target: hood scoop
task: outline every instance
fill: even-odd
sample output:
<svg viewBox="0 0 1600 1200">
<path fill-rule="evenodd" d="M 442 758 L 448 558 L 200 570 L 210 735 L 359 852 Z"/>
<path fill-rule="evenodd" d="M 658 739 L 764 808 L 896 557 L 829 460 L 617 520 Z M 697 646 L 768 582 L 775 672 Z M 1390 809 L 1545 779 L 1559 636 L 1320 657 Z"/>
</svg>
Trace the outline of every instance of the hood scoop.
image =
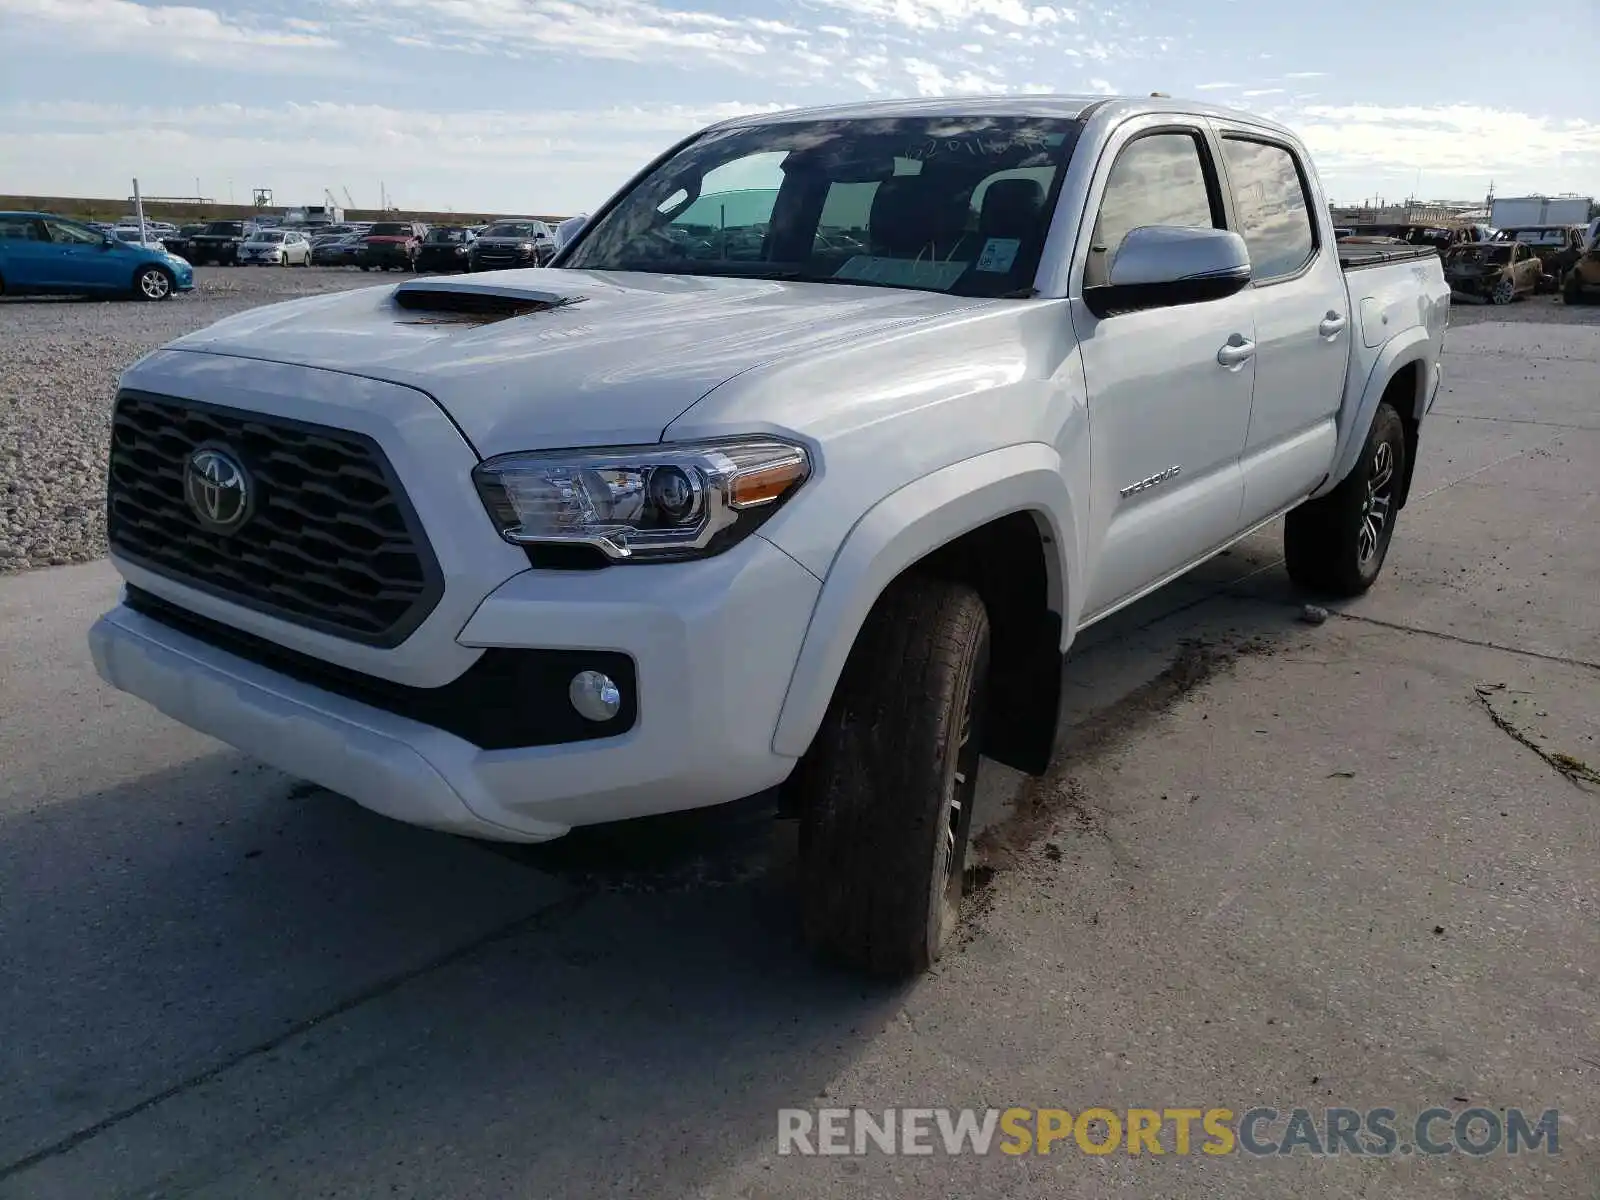
<svg viewBox="0 0 1600 1200">
<path fill-rule="evenodd" d="M 585 297 L 519 288 L 454 284 L 444 281 L 405 283 L 396 288 L 393 298 L 398 307 L 416 316 L 400 323 L 408 324 L 461 324 L 480 325 L 563 308 L 583 301 Z"/>
</svg>

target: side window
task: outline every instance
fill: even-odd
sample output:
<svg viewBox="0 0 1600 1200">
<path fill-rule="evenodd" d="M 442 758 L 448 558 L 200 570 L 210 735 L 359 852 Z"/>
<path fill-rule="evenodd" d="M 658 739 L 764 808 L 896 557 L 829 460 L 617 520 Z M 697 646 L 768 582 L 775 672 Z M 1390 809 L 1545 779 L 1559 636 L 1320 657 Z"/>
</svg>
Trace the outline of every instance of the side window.
<svg viewBox="0 0 1600 1200">
<path fill-rule="evenodd" d="M 1199 136 L 1186 133 L 1157 133 L 1138 138 L 1122 149 L 1108 178 L 1093 231 L 1085 270 L 1084 285 L 1089 288 L 1107 283 L 1116 252 L 1129 231 L 1143 226 L 1217 227 L 1219 223 L 1207 181 Z"/>
<path fill-rule="evenodd" d="M 1227 136 L 1222 143 L 1239 229 L 1249 248 L 1254 280 L 1267 281 L 1296 273 L 1310 260 L 1316 249 L 1316 237 L 1304 184 L 1293 154 L 1282 146 Z"/>
<path fill-rule="evenodd" d="M 32 218 L 22 217 L 0 217 L 0 240 L 21 240 L 34 241 L 41 240 L 37 224 Z"/>
<path fill-rule="evenodd" d="M 56 243 L 79 244 L 98 244 L 103 240 L 101 235 L 86 227 L 62 220 L 47 220 L 45 224 L 52 241 Z"/>
</svg>

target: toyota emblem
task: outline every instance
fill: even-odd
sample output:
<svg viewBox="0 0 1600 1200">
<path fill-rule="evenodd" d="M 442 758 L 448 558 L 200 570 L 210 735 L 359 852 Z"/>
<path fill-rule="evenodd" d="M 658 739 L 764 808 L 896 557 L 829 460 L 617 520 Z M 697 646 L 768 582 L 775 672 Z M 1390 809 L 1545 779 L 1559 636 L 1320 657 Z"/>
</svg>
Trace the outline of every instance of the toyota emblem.
<svg viewBox="0 0 1600 1200">
<path fill-rule="evenodd" d="M 233 454 L 219 447 L 206 445 L 196 449 L 189 455 L 184 472 L 184 492 L 188 505 L 202 526 L 212 532 L 226 535 L 235 531 L 250 517 L 253 501 L 250 478 L 244 467 Z"/>
</svg>

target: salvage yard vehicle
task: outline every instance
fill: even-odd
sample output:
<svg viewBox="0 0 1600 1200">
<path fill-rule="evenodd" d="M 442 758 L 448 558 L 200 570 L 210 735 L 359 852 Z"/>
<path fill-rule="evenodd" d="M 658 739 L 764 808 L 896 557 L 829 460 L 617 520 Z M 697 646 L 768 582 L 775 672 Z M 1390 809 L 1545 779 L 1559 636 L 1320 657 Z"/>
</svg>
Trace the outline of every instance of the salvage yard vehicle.
<svg viewBox="0 0 1600 1200">
<path fill-rule="evenodd" d="M 427 231 L 427 226 L 419 222 L 377 222 L 363 237 L 361 252 L 356 260 L 364 272 L 375 268 L 387 271 L 391 269 L 414 270 L 421 242 Z"/>
<path fill-rule="evenodd" d="M 546 222 L 531 218 L 507 218 L 493 223 L 476 238 L 469 255 L 469 269 L 473 271 L 491 271 L 518 267 L 541 266 L 549 262 L 555 252 L 555 234 Z"/>
<path fill-rule="evenodd" d="M 1600 296 L 1600 238 L 1590 242 L 1589 247 L 1582 256 L 1568 271 L 1563 281 L 1561 294 L 1565 303 L 1572 305 L 1586 304 Z"/>
<path fill-rule="evenodd" d="M 360 253 L 365 235 L 355 232 L 342 235 L 331 235 L 324 238 L 318 238 L 313 245 L 311 259 L 313 265 L 324 266 L 350 266 L 356 263 Z"/>
<path fill-rule="evenodd" d="M 115 232 L 98 230 L 80 222 L 42 212 L 0 212 L 0 295 L 49 294 L 114 294 L 152 301 L 169 299 L 175 292 L 192 290 L 194 282 L 191 264 L 167 251 L 159 242 L 140 243 L 138 228 L 131 231 L 134 241 L 123 241 Z"/>
<path fill-rule="evenodd" d="M 88 636 L 100 676 L 180 721 L 395 819 L 475 837 L 537 843 L 586 824 L 711 805 L 774 789 L 800 825 L 802 926 L 818 952 L 879 976 L 905 977 L 936 960 L 956 923 L 981 754 L 1030 773 L 1050 766 L 1067 652 L 1078 634 L 1282 515 L 1289 577 L 1319 595 L 1357 596 L 1377 581 L 1410 488 L 1422 424 L 1437 392 L 1450 294 L 1431 248 L 1336 245 L 1322 188 L 1301 141 L 1278 123 L 1170 98 L 1026 97 L 891 102 L 738 117 L 681 141 L 597 211 L 550 268 L 423 280 L 260 307 L 179 339 L 126 371 L 113 406 L 107 540 L 127 588 Z M 673 224 L 698 201 L 765 183 L 772 196 L 738 218 L 768 231 L 760 258 L 686 258 Z M 818 246 L 823 219 L 865 243 Z"/>
<path fill-rule="evenodd" d="M 421 242 L 415 265 L 419 272 L 455 272 L 468 270 L 468 259 L 475 236 L 469 228 L 458 226 L 433 226 Z"/>
<path fill-rule="evenodd" d="M 236 265 L 238 249 L 252 230 L 243 221 L 216 221 L 208 224 L 204 230 L 189 237 L 187 258 L 195 265 L 214 263 L 221 265 Z"/>
<path fill-rule="evenodd" d="M 1496 242 L 1458 246 L 1450 251 L 1445 258 L 1445 277 L 1453 294 L 1499 305 L 1509 304 L 1519 296 L 1535 294 L 1539 289 L 1544 267 L 1531 250 L 1519 242 Z"/>
<path fill-rule="evenodd" d="M 312 247 L 310 242 L 301 232 L 290 230 L 259 230 L 240 245 L 237 254 L 240 265 L 287 266 L 310 266 L 312 262 Z"/>
<path fill-rule="evenodd" d="M 1585 229 L 1581 226 L 1549 225 L 1506 229 L 1500 230 L 1496 240 L 1522 243 L 1543 264 L 1539 290 L 1555 291 L 1571 267 L 1583 256 L 1585 244 Z"/>
</svg>

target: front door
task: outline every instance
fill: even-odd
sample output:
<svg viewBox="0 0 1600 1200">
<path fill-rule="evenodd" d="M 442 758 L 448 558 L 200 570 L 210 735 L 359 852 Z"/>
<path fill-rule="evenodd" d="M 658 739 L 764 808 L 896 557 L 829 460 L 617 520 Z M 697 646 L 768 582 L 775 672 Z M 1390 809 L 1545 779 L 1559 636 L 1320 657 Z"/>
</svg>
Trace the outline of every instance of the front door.
<svg viewBox="0 0 1600 1200">
<path fill-rule="evenodd" d="M 124 287 L 132 286 L 132 265 L 126 253 L 121 250 L 121 244 L 107 245 L 103 234 L 85 225 L 52 216 L 44 221 L 54 252 L 54 266 L 58 281 L 53 286 L 76 290 L 93 290 L 109 287 L 113 263 L 126 267 L 126 279 L 119 280 Z"/>
<path fill-rule="evenodd" d="M 1141 226 L 1223 227 L 1224 209 L 1209 141 L 1199 129 L 1160 118 L 1140 118 L 1121 127 L 1100 162 L 1088 209 L 1095 215 L 1086 247 L 1079 247 L 1071 305 L 1089 400 L 1092 477 L 1086 561 L 1097 564 L 1085 583 L 1084 619 L 1093 619 L 1193 563 L 1237 533 L 1242 492 L 1239 462 L 1248 424 L 1255 371 L 1252 305 L 1248 291 L 1219 300 L 1096 317 L 1082 302 L 1083 287 L 1105 283 L 1122 238 Z"/>
</svg>

